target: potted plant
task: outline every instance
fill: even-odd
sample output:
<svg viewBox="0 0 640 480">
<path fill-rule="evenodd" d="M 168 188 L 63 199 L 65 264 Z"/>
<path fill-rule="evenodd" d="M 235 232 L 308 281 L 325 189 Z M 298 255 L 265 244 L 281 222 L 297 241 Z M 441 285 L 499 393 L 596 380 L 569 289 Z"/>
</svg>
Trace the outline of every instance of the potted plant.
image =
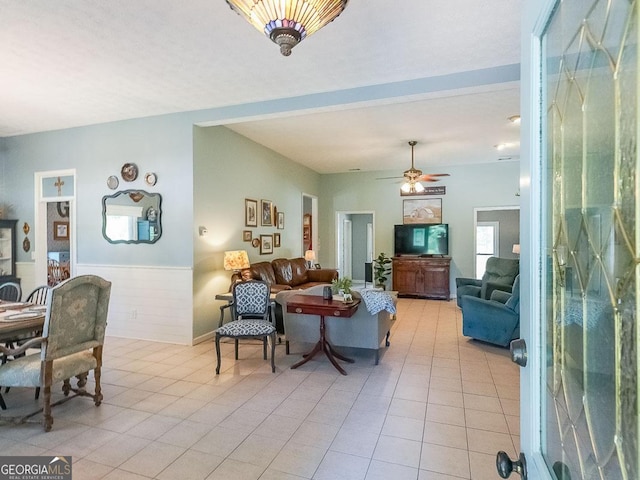
<svg viewBox="0 0 640 480">
<path fill-rule="evenodd" d="M 344 277 L 333 280 L 332 285 L 332 289 L 333 293 L 342 295 L 351 293 L 352 279 L 348 277 Z"/>
<path fill-rule="evenodd" d="M 391 272 L 391 266 L 390 266 L 392 262 L 391 258 L 387 257 L 385 253 L 382 251 L 374 261 L 374 277 L 376 286 L 385 289 L 385 285 L 388 278 L 389 273 Z"/>
</svg>

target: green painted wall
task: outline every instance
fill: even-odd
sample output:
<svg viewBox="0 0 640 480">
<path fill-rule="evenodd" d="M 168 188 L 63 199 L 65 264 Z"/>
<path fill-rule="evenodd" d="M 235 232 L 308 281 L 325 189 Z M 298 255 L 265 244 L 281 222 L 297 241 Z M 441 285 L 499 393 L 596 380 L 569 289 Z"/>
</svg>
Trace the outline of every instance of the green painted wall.
<svg viewBox="0 0 640 480">
<path fill-rule="evenodd" d="M 220 303 L 212 303 L 212 294 L 228 291 L 231 273 L 223 270 L 223 258 L 225 250 L 246 250 L 252 263 L 284 257 L 290 258 L 302 256 L 302 193 L 317 195 L 320 182 L 320 175 L 224 127 L 194 127 L 193 195 L 194 221 L 193 230 L 194 264 L 194 333 L 196 337 L 211 331 L 217 323 Z M 285 229 L 264 226 L 246 227 L 244 215 L 246 198 L 271 201 L 285 216 Z M 260 250 L 243 241 L 243 230 L 250 230 L 253 238 L 278 233 L 281 237 L 281 248 L 274 247 L 272 255 L 261 255 Z M 203 237 L 199 236 L 199 229 L 202 225 L 209 233 Z"/>
<path fill-rule="evenodd" d="M 449 223 L 449 251 L 452 258 L 451 269 L 451 290 L 455 293 L 455 278 L 460 276 L 469 277 L 474 275 L 473 251 L 474 207 L 518 206 L 520 197 L 515 195 L 519 190 L 519 162 L 498 162 L 489 164 L 467 165 L 437 169 L 452 175 L 436 185 L 446 186 L 446 194 L 442 196 L 416 197 L 400 197 L 400 184 L 393 180 L 378 180 L 377 178 L 401 173 L 401 167 L 396 171 L 362 172 L 322 175 L 320 182 L 319 218 L 320 224 L 320 263 L 329 266 L 336 265 L 336 211 L 375 211 L 374 228 L 374 257 L 381 252 L 393 254 L 393 225 L 402 223 L 403 200 L 409 198 L 442 198 L 443 223 Z"/>
</svg>

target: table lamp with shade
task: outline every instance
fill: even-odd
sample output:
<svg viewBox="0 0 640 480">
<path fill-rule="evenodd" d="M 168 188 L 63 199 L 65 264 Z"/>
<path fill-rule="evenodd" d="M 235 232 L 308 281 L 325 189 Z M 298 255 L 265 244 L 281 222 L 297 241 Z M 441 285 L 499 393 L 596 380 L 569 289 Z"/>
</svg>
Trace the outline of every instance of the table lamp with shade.
<svg viewBox="0 0 640 480">
<path fill-rule="evenodd" d="M 242 280 L 241 270 L 249 268 L 250 264 L 246 250 L 238 250 L 236 251 L 225 251 L 224 254 L 223 266 L 225 270 L 232 270 L 233 272 L 231 279 L 231 283 L 230 290 L 234 283 Z"/>
<path fill-rule="evenodd" d="M 311 250 L 306 250 L 305 253 L 304 257 L 307 262 L 307 265 L 309 269 L 313 269 L 314 267 L 314 261 L 316 257 L 315 251 Z"/>
<path fill-rule="evenodd" d="M 520 255 L 520 244 L 513 244 L 512 251 L 513 254 Z"/>
</svg>

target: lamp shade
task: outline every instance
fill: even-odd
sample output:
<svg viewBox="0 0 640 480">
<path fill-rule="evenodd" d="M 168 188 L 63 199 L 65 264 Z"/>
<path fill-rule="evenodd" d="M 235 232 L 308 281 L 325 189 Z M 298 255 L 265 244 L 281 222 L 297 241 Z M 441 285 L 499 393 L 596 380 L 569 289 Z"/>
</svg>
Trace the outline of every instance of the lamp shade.
<svg viewBox="0 0 640 480">
<path fill-rule="evenodd" d="M 305 253 L 304 257 L 306 261 L 312 261 L 316 259 L 315 251 L 311 250 L 306 250 Z"/>
<path fill-rule="evenodd" d="M 513 254 L 520 254 L 520 244 L 513 244 L 512 251 Z"/>
<path fill-rule="evenodd" d="M 287 56 L 291 54 L 291 49 L 306 37 L 312 34 L 339 16 L 347 5 L 348 0 L 226 0 L 228 5 L 257 29 L 262 32 L 280 47 L 282 55 Z"/>
<path fill-rule="evenodd" d="M 248 256 L 246 251 L 242 250 L 236 251 L 225 251 L 223 264 L 225 270 L 238 270 L 245 269 L 250 267 Z"/>
</svg>

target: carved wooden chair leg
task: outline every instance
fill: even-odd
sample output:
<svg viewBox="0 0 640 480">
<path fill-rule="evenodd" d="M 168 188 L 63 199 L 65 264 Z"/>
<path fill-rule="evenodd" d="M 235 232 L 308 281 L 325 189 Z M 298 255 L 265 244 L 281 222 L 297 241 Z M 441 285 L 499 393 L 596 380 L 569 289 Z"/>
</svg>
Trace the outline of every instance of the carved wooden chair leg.
<svg viewBox="0 0 640 480">
<path fill-rule="evenodd" d="M 267 360 L 267 336 L 263 337 L 263 359 L 266 360 Z"/>
<path fill-rule="evenodd" d="M 53 422 L 53 418 L 51 414 L 51 393 L 52 375 L 52 371 L 53 361 L 47 361 L 45 365 L 44 378 L 44 387 L 43 410 L 43 416 L 44 430 L 48 432 L 51 430 Z M 68 384 L 68 380 L 65 380 L 65 383 Z M 69 393 L 67 392 L 65 395 Z M 64 391 L 64 385 L 63 388 Z"/>
<path fill-rule="evenodd" d="M 95 383 L 94 394 L 94 402 L 96 406 L 100 405 L 103 398 L 101 391 L 101 373 L 102 355 L 102 351 L 103 347 L 99 346 L 94 348 L 94 355 L 97 360 L 97 365 L 94 371 L 94 379 Z"/>
<path fill-rule="evenodd" d="M 65 379 L 63 382 L 62 390 L 65 396 L 68 396 L 71 389 L 71 385 L 69 379 Z M 45 388 L 45 398 L 46 396 L 46 386 Z"/>
<path fill-rule="evenodd" d="M 35 400 L 38 400 L 39 398 L 41 388 L 40 387 L 36 387 L 35 390 Z"/>
<path fill-rule="evenodd" d="M 235 360 L 238 360 L 238 349 L 239 341 L 236 337 L 235 342 Z"/>
<path fill-rule="evenodd" d="M 7 408 L 6 404 L 1 394 L 0 395 L 0 407 L 2 410 L 6 410 Z"/>
<path fill-rule="evenodd" d="M 83 391 L 85 386 L 87 382 L 88 371 L 84 373 L 76 376 L 77 380 L 77 388 Z"/>
</svg>

